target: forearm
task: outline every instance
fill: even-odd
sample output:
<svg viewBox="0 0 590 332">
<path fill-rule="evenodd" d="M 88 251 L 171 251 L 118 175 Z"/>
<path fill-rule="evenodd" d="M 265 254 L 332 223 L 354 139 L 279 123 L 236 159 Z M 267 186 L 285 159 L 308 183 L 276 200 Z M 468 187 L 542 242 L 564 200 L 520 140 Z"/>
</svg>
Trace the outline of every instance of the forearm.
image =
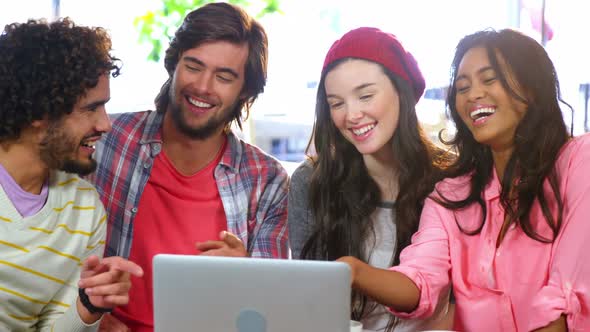
<svg viewBox="0 0 590 332">
<path fill-rule="evenodd" d="M 353 264 L 353 280 L 352 287 L 359 290 L 376 301 L 391 308 L 396 311 L 410 313 L 416 309 L 420 300 L 420 291 L 414 282 L 403 274 L 395 271 L 386 270 L 373 267 L 359 260 L 355 259 Z"/>
<path fill-rule="evenodd" d="M 51 324 L 46 325 L 40 324 L 45 326 L 39 331 L 46 332 L 53 331 L 76 332 L 93 332 L 98 330 L 99 323 L 99 319 L 95 319 L 93 323 L 87 323 L 79 312 L 78 303 L 71 306 L 66 312 L 62 314 Z"/>
<path fill-rule="evenodd" d="M 568 332 L 566 319 L 564 315 L 563 314 L 560 318 L 554 321 L 548 325 L 542 328 L 536 329 L 535 332 Z"/>
</svg>

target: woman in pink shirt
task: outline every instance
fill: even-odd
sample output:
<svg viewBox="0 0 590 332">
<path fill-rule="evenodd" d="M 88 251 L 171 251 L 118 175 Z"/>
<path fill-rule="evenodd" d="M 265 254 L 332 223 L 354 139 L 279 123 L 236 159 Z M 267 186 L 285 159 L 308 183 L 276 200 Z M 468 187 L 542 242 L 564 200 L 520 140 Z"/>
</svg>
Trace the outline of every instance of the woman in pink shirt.
<svg viewBox="0 0 590 332">
<path fill-rule="evenodd" d="M 590 135 L 570 138 L 562 117 L 559 85 L 554 67 L 543 47 L 531 38 L 512 30 L 491 31 L 487 30 L 464 37 L 458 45 L 452 67 L 452 78 L 447 104 L 458 131 L 450 143 L 460 155 L 443 181 L 437 184 L 435 191 L 425 203 L 418 232 L 413 236 L 411 245 L 402 252 L 399 265 L 388 270 L 377 269 L 348 256 L 340 259 L 352 267 L 353 287 L 389 306 L 395 315 L 405 318 L 427 317 L 432 314 L 440 296 L 451 284 L 456 298 L 455 329 L 461 331 L 590 331 L 590 261 L 586 257 L 590 249 L 590 182 L 586 171 L 590 165 Z"/>
</svg>

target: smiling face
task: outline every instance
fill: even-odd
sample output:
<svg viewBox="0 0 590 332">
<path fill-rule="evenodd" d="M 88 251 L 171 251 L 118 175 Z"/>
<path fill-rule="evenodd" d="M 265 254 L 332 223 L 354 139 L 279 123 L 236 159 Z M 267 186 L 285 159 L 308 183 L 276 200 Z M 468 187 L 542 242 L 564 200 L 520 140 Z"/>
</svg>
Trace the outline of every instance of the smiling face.
<svg viewBox="0 0 590 332">
<path fill-rule="evenodd" d="M 224 41 L 214 41 L 205 43 L 182 53 L 173 75 L 170 93 L 170 105 L 167 113 L 178 130 L 191 138 L 204 139 L 220 131 L 232 119 L 235 106 L 238 101 L 244 84 L 245 66 L 248 55 L 248 44 L 235 44 Z"/>
<path fill-rule="evenodd" d="M 526 112 L 527 105 L 518 100 L 505 89 L 500 80 L 499 75 L 490 63 L 486 48 L 482 47 L 474 47 L 465 53 L 458 67 L 455 83 L 456 95 L 455 99 L 457 112 L 470 131 L 477 142 L 487 145 L 496 150 L 509 148 L 513 146 L 516 129 Z M 511 89 L 520 96 L 523 96 L 500 54 L 497 53 L 498 62 Z"/>
<path fill-rule="evenodd" d="M 325 90 L 332 120 L 335 126 L 346 139 L 363 155 L 371 155 L 392 150 L 387 145 L 392 138 L 398 124 L 399 114 L 399 97 L 397 91 L 389 78 L 378 64 L 363 60 L 353 59 L 340 63 L 325 76 Z"/>
<path fill-rule="evenodd" d="M 49 169 L 57 169 L 72 173 L 86 175 L 96 170 L 96 161 L 91 157 L 95 150 L 94 146 L 102 134 L 111 130 L 111 122 L 106 112 L 105 105 L 110 98 L 109 76 L 105 74 L 100 77 L 97 85 L 87 91 L 85 96 L 81 97 L 75 105 L 71 114 L 64 115 L 64 117 L 50 124 L 47 129 L 45 135 L 40 144 L 40 157 Z"/>
</svg>

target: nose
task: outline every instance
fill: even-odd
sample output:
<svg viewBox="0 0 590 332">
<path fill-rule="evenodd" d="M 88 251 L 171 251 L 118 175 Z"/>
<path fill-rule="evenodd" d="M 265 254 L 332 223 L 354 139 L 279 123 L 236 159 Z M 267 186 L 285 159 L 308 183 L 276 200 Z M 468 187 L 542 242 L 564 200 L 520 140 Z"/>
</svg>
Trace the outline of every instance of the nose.
<svg viewBox="0 0 590 332">
<path fill-rule="evenodd" d="M 468 92 L 468 99 L 471 101 L 477 101 L 485 97 L 486 93 L 485 89 L 481 84 L 475 83 L 474 82 Z"/>
<path fill-rule="evenodd" d="M 197 76 L 195 80 L 194 86 L 199 94 L 206 95 L 210 93 L 212 89 L 212 86 L 214 78 L 214 73 L 204 72 Z"/>
<path fill-rule="evenodd" d="M 364 116 L 364 114 L 359 106 L 360 105 L 353 105 L 347 109 L 346 118 L 347 122 L 352 122 L 354 123 L 360 121 Z"/>
<path fill-rule="evenodd" d="M 111 131 L 112 127 L 112 124 L 105 107 L 101 107 L 101 109 L 96 111 L 96 116 L 97 116 L 95 129 L 99 132 L 103 132 L 105 133 Z"/>
</svg>

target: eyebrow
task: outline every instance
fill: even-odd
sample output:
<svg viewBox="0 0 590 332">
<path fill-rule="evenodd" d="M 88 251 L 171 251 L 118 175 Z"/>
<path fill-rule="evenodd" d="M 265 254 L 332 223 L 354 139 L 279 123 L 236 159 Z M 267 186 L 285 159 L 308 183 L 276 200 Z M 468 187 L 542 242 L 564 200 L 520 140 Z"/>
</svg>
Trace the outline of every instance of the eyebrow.
<svg viewBox="0 0 590 332">
<path fill-rule="evenodd" d="M 365 88 L 376 85 L 376 83 L 365 83 L 358 86 L 353 89 L 356 93 L 357 92 Z M 337 95 L 329 94 L 325 97 L 330 98 L 335 98 L 339 97 Z"/>
<path fill-rule="evenodd" d="M 481 74 L 485 72 L 490 70 L 495 71 L 493 67 L 489 66 L 484 66 L 486 67 L 483 67 L 477 71 L 477 74 Z M 456 81 L 463 79 L 467 79 L 467 75 L 463 74 L 458 76 L 457 77 L 455 80 Z"/>
<path fill-rule="evenodd" d="M 109 98 L 92 102 L 81 107 L 83 109 L 91 109 L 96 108 L 100 106 L 104 105 L 110 100 L 110 96 Z"/>
<path fill-rule="evenodd" d="M 227 73 L 231 75 L 235 78 L 239 78 L 239 74 L 234 70 L 232 68 L 226 67 L 220 67 L 215 69 L 215 72 L 220 73 Z M 204 62 L 197 58 L 192 56 L 184 56 L 183 59 L 184 61 L 199 65 L 203 67 L 208 67 L 207 66 Z"/>
</svg>

